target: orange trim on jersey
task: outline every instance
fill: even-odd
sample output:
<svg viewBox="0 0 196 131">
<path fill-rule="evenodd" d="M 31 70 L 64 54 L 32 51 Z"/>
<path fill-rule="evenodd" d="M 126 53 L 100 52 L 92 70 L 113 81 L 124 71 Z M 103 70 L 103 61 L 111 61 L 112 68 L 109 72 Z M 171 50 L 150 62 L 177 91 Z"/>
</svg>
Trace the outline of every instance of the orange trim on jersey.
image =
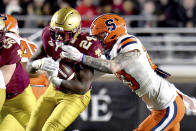
<svg viewBox="0 0 196 131">
<path fill-rule="evenodd" d="M 157 67 L 157 65 L 153 64 L 151 59 L 148 53 L 147 52 L 147 57 L 150 64 L 153 70 L 155 70 Z M 142 47 L 145 52 L 146 50 L 143 44 L 142 43 Z"/>
<path fill-rule="evenodd" d="M 124 70 L 122 70 L 116 73 L 117 77 L 121 80 L 126 80 L 126 81 L 131 83 L 127 85 L 133 90 L 135 90 L 139 89 L 140 85 L 139 84 L 135 79 L 136 78 L 132 77 L 129 73 L 128 75 Z"/>
<path fill-rule="evenodd" d="M 128 38 L 128 39 L 124 41 L 121 43 L 120 44 L 117 48 L 118 51 L 123 45 L 124 45 L 130 42 L 136 42 L 136 38 Z"/>
</svg>

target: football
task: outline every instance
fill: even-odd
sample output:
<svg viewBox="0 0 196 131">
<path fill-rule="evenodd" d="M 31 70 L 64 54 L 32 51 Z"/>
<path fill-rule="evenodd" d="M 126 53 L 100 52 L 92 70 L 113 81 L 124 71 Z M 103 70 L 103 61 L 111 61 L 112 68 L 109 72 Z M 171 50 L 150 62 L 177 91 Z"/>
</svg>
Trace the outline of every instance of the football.
<svg viewBox="0 0 196 131">
<path fill-rule="evenodd" d="M 65 63 L 61 62 L 60 61 L 59 66 L 58 77 L 64 79 L 69 80 L 73 79 L 75 74 L 73 68 Z"/>
</svg>

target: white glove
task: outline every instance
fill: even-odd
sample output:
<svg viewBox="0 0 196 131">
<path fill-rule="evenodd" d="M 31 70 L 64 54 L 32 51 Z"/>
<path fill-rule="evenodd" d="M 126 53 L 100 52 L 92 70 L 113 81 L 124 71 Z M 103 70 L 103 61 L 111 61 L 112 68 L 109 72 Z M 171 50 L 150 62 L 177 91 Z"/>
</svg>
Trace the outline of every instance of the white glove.
<svg viewBox="0 0 196 131">
<path fill-rule="evenodd" d="M 61 58 L 66 58 L 70 59 L 74 61 L 81 62 L 83 58 L 84 54 L 80 52 L 77 48 L 74 47 L 69 45 L 66 45 L 62 47 L 63 50 L 60 55 Z"/>
<path fill-rule="evenodd" d="M 51 58 L 41 58 L 43 59 L 39 59 L 35 61 L 33 61 L 32 66 L 33 68 L 38 69 L 45 71 L 47 71 L 50 76 L 56 76 L 58 75 L 59 63 L 60 62 L 56 62 Z"/>
<path fill-rule="evenodd" d="M 54 85 L 59 86 L 61 85 L 62 81 L 63 80 L 58 77 L 54 76 L 53 76 L 49 78 L 51 79 L 50 80 Z"/>
</svg>

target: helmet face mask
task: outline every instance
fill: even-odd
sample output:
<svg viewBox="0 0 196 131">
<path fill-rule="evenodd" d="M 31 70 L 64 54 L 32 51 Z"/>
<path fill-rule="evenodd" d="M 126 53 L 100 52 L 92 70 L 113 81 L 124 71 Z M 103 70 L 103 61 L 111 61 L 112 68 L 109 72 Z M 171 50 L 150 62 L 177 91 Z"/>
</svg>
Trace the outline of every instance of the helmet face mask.
<svg viewBox="0 0 196 131">
<path fill-rule="evenodd" d="M 50 33 L 52 40 L 65 43 L 70 42 L 70 41 L 73 37 L 74 33 L 70 31 L 61 31 L 57 29 L 50 29 Z"/>
</svg>

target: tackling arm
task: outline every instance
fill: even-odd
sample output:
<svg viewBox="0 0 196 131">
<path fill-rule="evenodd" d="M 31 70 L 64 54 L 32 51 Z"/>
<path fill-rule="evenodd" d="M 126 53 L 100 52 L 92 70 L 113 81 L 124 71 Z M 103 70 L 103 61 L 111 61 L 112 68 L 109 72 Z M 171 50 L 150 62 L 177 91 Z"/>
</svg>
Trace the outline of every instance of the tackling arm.
<svg viewBox="0 0 196 131">
<path fill-rule="evenodd" d="M 97 70 L 106 73 L 115 73 L 123 69 L 128 65 L 134 60 L 134 58 L 138 57 L 140 54 L 138 50 L 132 50 L 128 52 L 122 53 L 121 53 L 117 56 L 111 60 L 107 60 L 99 58 L 95 58 L 90 56 L 85 55 L 75 48 L 76 47 L 70 46 L 64 46 L 63 48 L 63 52 L 61 52 L 61 58 L 67 58 L 75 61 L 84 63 L 84 64 Z"/>
<path fill-rule="evenodd" d="M 90 56 L 83 56 L 85 57 L 82 62 L 87 65 L 93 68 L 102 72 L 109 73 L 115 73 L 123 69 L 131 63 L 133 59 L 134 59 L 139 56 L 139 54 L 138 50 L 134 50 L 132 51 L 131 51 L 124 53 L 119 54 L 118 56 L 111 60 L 107 60 L 99 58 L 94 58 Z"/>
</svg>

